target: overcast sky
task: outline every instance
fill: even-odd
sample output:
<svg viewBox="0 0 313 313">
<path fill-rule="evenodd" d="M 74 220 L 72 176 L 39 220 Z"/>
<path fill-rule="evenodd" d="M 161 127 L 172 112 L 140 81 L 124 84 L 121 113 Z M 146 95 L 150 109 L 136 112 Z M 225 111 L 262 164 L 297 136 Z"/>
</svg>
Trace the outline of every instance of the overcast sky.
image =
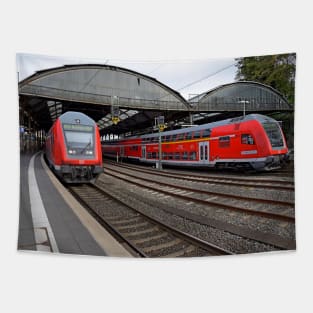
<svg viewBox="0 0 313 313">
<path fill-rule="evenodd" d="M 40 70 L 61 66 L 67 64 L 76 64 L 87 63 L 106 64 L 118 66 L 133 70 L 152 77 L 165 84 L 177 91 L 184 97 L 188 99 L 193 96 L 209 90 L 223 84 L 233 82 L 235 79 L 236 70 L 234 58 L 212 59 L 200 59 L 188 60 L 184 59 L 168 60 L 141 60 L 111 59 L 107 58 L 99 59 L 72 57 L 73 58 L 63 57 L 49 56 L 30 54 L 17 54 L 17 69 L 19 81 L 20 81 Z"/>
</svg>

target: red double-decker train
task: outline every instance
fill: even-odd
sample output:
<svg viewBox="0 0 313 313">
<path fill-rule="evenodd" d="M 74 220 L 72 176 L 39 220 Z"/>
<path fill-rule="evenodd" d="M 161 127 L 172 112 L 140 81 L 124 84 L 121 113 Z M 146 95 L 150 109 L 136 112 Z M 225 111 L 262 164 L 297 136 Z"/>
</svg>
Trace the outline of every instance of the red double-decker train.
<svg viewBox="0 0 313 313">
<path fill-rule="evenodd" d="M 161 163 L 167 165 L 198 166 L 205 167 L 222 168 L 252 169 L 257 171 L 270 170 L 282 167 L 288 159 L 288 150 L 285 138 L 281 128 L 278 122 L 272 118 L 258 114 L 250 114 L 244 116 L 178 130 L 168 131 L 163 132 L 161 136 Z M 105 141 L 102 144 L 103 156 L 115 157 L 117 156 L 124 159 L 134 159 L 141 162 L 155 163 L 159 161 L 159 133 L 154 133 L 135 137 L 130 137 L 119 140 Z"/>
<path fill-rule="evenodd" d="M 54 123 L 47 135 L 45 147 L 45 152 L 46 158 L 50 166 L 59 177 L 67 183 L 80 183 L 92 181 L 99 173 L 103 172 L 102 161 L 102 154 L 99 130 L 94 120 L 82 113 L 69 111 L 61 115 Z"/>
</svg>

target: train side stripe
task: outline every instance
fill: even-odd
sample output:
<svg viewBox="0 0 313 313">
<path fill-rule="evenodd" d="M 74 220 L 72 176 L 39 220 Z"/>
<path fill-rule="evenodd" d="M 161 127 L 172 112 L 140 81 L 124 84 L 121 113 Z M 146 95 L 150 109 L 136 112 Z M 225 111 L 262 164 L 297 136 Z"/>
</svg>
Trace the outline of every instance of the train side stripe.
<svg viewBox="0 0 313 313">
<path fill-rule="evenodd" d="M 193 143 L 198 142 L 209 141 L 213 140 L 217 140 L 221 137 L 228 137 L 232 138 L 235 137 L 235 134 L 230 134 L 232 135 L 226 135 L 214 137 L 209 137 L 197 139 L 187 140 L 178 141 L 166 142 L 162 141 L 162 145 L 173 144 Z M 139 142 L 141 143 L 125 144 L 114 144 L 114 142 L 110 144 L 106 144 L 104 143 L 106 142 L 102 143 L 102 147 L 118 147 L 137 146 L 141 146 L 156 145 L 159 143 L 157 142 L 149 143 Z M 126 140 L 128 139 L 123 139 Z"/>
</svg>

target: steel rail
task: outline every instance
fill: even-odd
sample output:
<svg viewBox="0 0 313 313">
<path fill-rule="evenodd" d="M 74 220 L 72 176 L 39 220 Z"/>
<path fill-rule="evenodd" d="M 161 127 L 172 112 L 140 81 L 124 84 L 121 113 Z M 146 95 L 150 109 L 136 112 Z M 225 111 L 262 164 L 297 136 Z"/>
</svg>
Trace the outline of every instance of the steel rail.
<svg viewBox="0 0 313 313">
<path fill-rule="evenodd" d="M 122 178 L 115 173 L 110 173 L 106 170 L 105 174 L 127 181 L 141 187 L 148 188 L 152 190 L 164 193 L 172 196 L 181 198 L 190 201 L 197 202 L 202 204 L 218 206 L 218 207 L 229 210 L 242 212 L 245 213 L 264 217 L 269 218 L 278 219 L 284 221 L 291 222 L 295 223 L 295 217 L 277 213 L 264 211 L 258 211 L 251 209 L 243 208 L 235 206 L 229 204 L 225 204 L 210 200 L 205 200 L 175 193 L 170 191 L 155 187 L 149 186 L 145 183 L 135 182 L 133 180 L 125 178 L 126 177 Z M 179 189 L 188 190 L 195 192 L 198 192 L 198 190 L 193 189 L 165 183 L 161 182 L 153 181 L 143 178 L 139 178 L 134 175 L 122 173 L 120 171 L 120 174 L 144 181 L 150 182 L 155 184 L 157 183 L 166 186 Z M 245 201 L 255 201 L 248 198 L 244 198 Z M 209 194 L 212 192 L 206 192 L 202 192 Z M 237 198 L 234 195 L 233 198 Z M 221 196 L 225 196 L 220 194 L 219 194 Z M 109 170 L 113 172 L 113 170 Z"/>
<path fill-rule="evenodd" d="M 233 254 L 232 252 L 202 240 L 191 235 L 174 228 L 173 227 L 150 216 L 138 210 L 134 207 L 121 199 L 116 197 L 102 188 L 94 184 L 89 185 L 89 186 L 101 192 L 105 197 L 109 198 L 125 207 L 126 208 L 138 214 L 142 217 L 147 220 L 152 224 L 157 226 L 165 231 L 165 232 L 173 234 L 177 237 L 184 241 L 188 242 L 196 247 L 200 248 L 210 253 L 210 255 L 226 255 Z M 136 254 L 142 257 L 150 257 L 147 253 L 143 252 L 140 248 L 119 231 L 113 224 L 107 221 L 96 212 L 77 192 L 71 190 L 74 195 L 79 198 L 88 209 L 92 210 L 93 214 L 97 215 L 98 219 L 115 234 L 134 250 Z"/>
<path fill-rule="evenodd" d="M 260 180 L 238 177 L 232 177 L 226 176 L 226 177 L 207 175 L 196 175 L 187 173 L 167 172 L 161 172 L 154 169 L 145 169 L 140 166 L 132 166 L 119 163 L 111 162 L 107 162 L 114 166 L 128 168 L 134 170 L 134 168 L 142 172 L 149 173 L 153 173 L 156 175 L 170 177 L 176 177 L 184 180 L 210 183 L 223 185 L 244 186 L 267 189 L 275 189 L 293 191 L 294 189 L 294 183 L 290 181 L 279 180 L 259 179 Z M 273 185 L 273 183 L 278 184 L 282 185 Z M 272 185 L 267 185 L 266 183 L 270 183 Z M 291 186 L 282 186 L 284 185 L 293 185 Z"/>
</svg>

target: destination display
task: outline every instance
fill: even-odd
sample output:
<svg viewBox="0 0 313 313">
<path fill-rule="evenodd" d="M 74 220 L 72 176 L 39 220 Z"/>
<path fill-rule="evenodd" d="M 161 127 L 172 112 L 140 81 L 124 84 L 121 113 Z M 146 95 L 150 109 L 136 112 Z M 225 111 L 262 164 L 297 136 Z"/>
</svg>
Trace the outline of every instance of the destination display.
<svg viewBox="0 0 313 313">
<path fill-rule="evenodd" d="M 73 131 L 92 132 L 93 131 L 93 127 L 92 126 L 77 124 L 63 124 L 63 126 L 64 130 Z"/>
</svg>

